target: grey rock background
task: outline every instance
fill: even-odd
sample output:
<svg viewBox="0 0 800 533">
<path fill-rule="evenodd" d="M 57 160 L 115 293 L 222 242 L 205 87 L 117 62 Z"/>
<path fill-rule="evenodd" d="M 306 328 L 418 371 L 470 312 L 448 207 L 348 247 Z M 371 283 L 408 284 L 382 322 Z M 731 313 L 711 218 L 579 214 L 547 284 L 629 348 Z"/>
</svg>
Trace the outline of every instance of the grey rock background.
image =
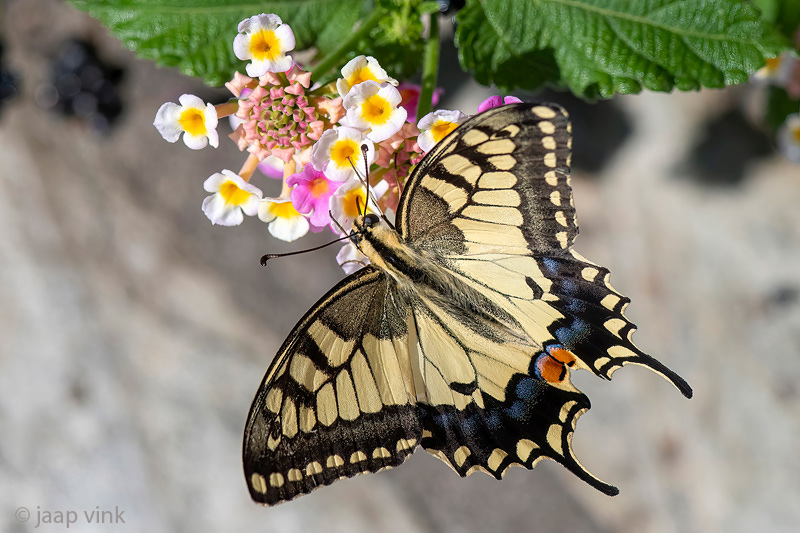
<svg viewBox="0 0 800 533">
<path fill-rule="evenodd" d="M 241 470 L 241 432 L 250 402 L 273 354 L 297 318 L 342 275 L 330 252 L 279 262 L 266 270 L 257 265 L 261 253 L 297 248 L 272 240 L 261 222 L 251 219 L 238 228 L 212 227 L 199 209 L 204 178 L 222 168 L 237 169 L 244 157 L 223 137 L 220 149 L 197 152 L 163 142 L 151 124 L 158 105 L 183 93 L 214 94 L 197 82 L 133 57 L 90 18 L 54 0 L 6 2 L 2 30 L 8 44 L 7 60 L 24 75 L 22 94 L 0 116 L 0 532 L 35 531 L 36 511 L 124 510 L 125 525 L 88 526 L 83 519 L 69 528 L 75 531 L 443 531 L 705 532 L 796 531 L 800 520 L 800 261 L 800 169 L 776 155 L 750 166 L 742 188 L 702 189 L 681 178 L 679 168 L 703 122 L 727 104 L 741 100 L 743 90 L 666 95 L 648 94 L 618 99 L 633 123 L 634 133 L 597 179 L 576 172 L 574 186 L 581 227 L 577 250 L 611 269 L 614 286 L 633 299 L 627 315 L 641 327 L 636 343 L 688 379 L 696 394 L 689 402 L 660 377 L 639 368 L 624 368 L 610 384 L 581 373 L 574 380 L 593 400 L 593 408 L 579 423 L 574 442 L 577 454 L 591 471 L 622 489 L 615 499 L 599 494 L 554 463 L 541 464 L 532 472 L 515 469 L 500 483 L 481 475 L 462 480 L 439 461 L 420 451 L 401 468 L 340 483 L 269 510 L 250 503 Z M 32 96 L 60 42 L 77 35 L 98 43 L 102 57 L 129 68 L 124 90 L 127 113 L 116 129 L 103 138 L 38 108 Z M 453 105 L 472 110 L 485 93 L 465 85 Z M 34 514 L 28 523 L 18 522 L 13 514 L 23 505 Z M 57 531 L 64 527 L 44 524 L 38 530 Z"/>
</svg>

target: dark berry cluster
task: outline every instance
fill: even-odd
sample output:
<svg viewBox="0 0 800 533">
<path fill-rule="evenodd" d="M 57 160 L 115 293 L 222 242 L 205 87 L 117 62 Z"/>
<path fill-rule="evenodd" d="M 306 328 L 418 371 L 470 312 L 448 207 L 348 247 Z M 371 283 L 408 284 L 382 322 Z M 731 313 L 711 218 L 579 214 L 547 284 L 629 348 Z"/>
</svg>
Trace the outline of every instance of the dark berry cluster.
<svg viewBox="0 0 800 533">
<path fill-rule="evenodd" d="M 3 56 L 4 54 L 3 42 L 0 42 L 0 110 L 5 103 L 5 102 L 15 97 L 18 91 L 19 79 L 15 73 L 6 66 Z"/>
<path fill-rule="evenodd" d="M 51 80 L 49 85 L 41 87 L 37 91 L 37 100 L 42 107 L 49 108 L 65 116 L 74 116 L 81 119 L 97 132 L 107 131 L 121 114 L 123 107 L 119 92 L 119 84 L 123 78 L 124 70 L 116 66 L 106 64 L 100 59 L 94 46 L 90 43 L 80 40 L 69 40 L 61 47 L 51 66 Z"/>
</svg>

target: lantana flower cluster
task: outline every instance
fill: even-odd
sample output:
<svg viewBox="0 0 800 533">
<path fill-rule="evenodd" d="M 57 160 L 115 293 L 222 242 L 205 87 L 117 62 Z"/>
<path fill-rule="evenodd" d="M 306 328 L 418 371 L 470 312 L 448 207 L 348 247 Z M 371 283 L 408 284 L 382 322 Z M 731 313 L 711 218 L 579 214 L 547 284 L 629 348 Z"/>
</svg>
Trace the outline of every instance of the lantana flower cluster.
<svg viewBox="0 0 800 533">
<path fill-rule="evenodd" d="M 795 52 L 785 52 L 779 56 L 767 60 L 767 65 L 754 74 L 755 81 L 768 84 L 783 88 L 791 99 L 796 100 L 800 97 L 800 59 Z M 800 112 L 789 114 L 777 132 L 777 142 L 781 151 L 786 158 L 796 163 L 800 163 Z M 798 34 L 798 44 L 800 44 L 800 34 Z"/>
<path fill-rule="evenodd" d="M 289 54 L 296 46 L 293 31 L 275 14 L 260 14 L 240 22 L 232 47 L 237 57 L 248 62 L 245 75 L 237 72 L 226 86 L 234 97 L 228 102 L 214 106 L 193 95 L 181 95 L 178 104 L 167 102 L 158 110 L 154 125 L 167 141 L 176 142 L 181 136 L 188 148 L 218 147 L 218 119 L 230 116 L 235 129 L 229 136 L 248 156 L 238 173 L 225 169 L 211 175 L 203 185 L 210 194 L 202 204 L 203 211 L 213 224 L 232 226 L 241 224 L 245 216 L 257 216 L 275 238 L 290 242 L 327 228 L 340 237 L 351 231 L 354 219 L 363 211 L 382 211 L 390 220 L 396 210 L 402 189 L 411 171 L 427 151 L 469 117 L 460 111 L 437 110 L 417 120 L 416 113 L 420 87 L 405 83 L 399 85 L 372 57 L 358 56 L 343 66 L 339 80 L 324 86 L 312 84 L 312 74 L 293 61 Z M 336 258 L 346 271 L 352 271 L 368 261 L 348 242 Z M 266 196 L 251 181 L 257 168 L 268 178 L 280 179 L 282 185 L 277 196 Z M 494 97 L 481 104 L 485 108 L 520 100 Z M 434 106 L 440 94 L 434 92 Z M 369 201 L 365 182 L 369 180 Z"/>
</svg>

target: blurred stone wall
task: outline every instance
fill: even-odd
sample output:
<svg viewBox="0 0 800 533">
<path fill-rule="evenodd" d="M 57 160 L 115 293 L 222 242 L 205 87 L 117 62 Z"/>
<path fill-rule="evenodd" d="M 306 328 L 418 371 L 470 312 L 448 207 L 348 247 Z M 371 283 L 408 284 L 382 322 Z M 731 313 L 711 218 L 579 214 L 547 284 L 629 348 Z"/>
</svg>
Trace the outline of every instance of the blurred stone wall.
<svg viewBox="0 0 800 533">
<path fill-rule="evenodd" d="M 434 458 L 420 451 L 401 468 L 340 483 L 276 508 L 262 508 L 250 502 L 241 469 L 241 433 L 250 402 L 275 351 L 297 318 L 342 275 L 331 252 L 285 260 L 263 269 L 257 264 L 261 253 L 299 248 L 275 241 L 255 218 L 234 229 L 211 226 L 200 210 L 203 179 L 222 168 L 238 169 L 243 157 L 223 135 L 220 149 L 197 152 L 163 142 L 151 123 L 159 105 L 187 91 L 208 99 L 219 94 L 196 81 L 135 58 L 89 17 L 53 0 L 6 2 L 2 29 L 9 62 L 24 76 L 20 94 L 0 115 L 0 532 L 34 531 L 37 511 L 123 510 L 126 523 L 93 528 L 79 522 L 69 530 L 190 531 L 447 531 L 704 532 L 795 531 L 800 519 L 800 300 L 800 169 L 774 155 L 749 165 L 739 187 L 707 188 L 683 178 L 681 166 L 706 121 L 725 106 L 741 101 L 742 90 L 667 95 L 647 94 L 617 99 L 633 127 L 633 134 L 597 176 L 577 172 L 573 183 L 582 232 L 576 247 L 584 256 L 611 268 L 613 285 L 633 300 L 627 315 L 641 327 L 636 343 L 690 381 L 696 396 L 689 402 L 660 377 L 637 367 L 624 368 L 608 383 L 580 373 L 574 380 L 592 399 L 593 409 L 581 419 L 575 438 L 576 453 L 592 472 L 622 489 L 617 498 L 604 497 L 554 463 L 544 463 L 531 472 L 514 468 L 501 483 L 480 474 L 463 480 Z M 49 62 L 66 39 L 77 36 L 94 41 L 104 59 L 127 68 L 123 90 L 126 112 L 116 127 L 103 136 L 37 107 L 33 94 L 48 75 Z M 473 85 L 463 85 L 452 104 L 468 112 L 487 94 Z M 27 523 L 14 518 L 23 505 L 34 514 Z"/>
</svg>

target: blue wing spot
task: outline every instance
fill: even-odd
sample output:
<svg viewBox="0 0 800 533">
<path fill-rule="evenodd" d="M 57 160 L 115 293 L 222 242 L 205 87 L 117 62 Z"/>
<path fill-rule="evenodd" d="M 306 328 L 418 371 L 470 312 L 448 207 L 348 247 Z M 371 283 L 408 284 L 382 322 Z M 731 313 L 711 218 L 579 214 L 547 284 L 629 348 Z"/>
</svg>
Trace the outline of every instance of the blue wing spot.
<svg viewBox="0 0 800 533">
<path fill-rule="evenodd" d="M 522 398 L 527 398 L 533 396 L 537 390 L 537 383 L 531 378 L 527 377 L 520 380 L 517 384 L 515 390 L 517 397 Z"/>
<path fill-rule="evenodd" d="M 559 262 L 547 257 L 542 258 L 542 263 L 544 267 L 548 274 L 553 275 L 557 275 L 559 268 Z"/>
<path fill-rule="evenodd" d="M 590 327 L 586 322 L 581 319 L 576 317 L 568 327 L 562 327 L 557 329 L 554 334 L 558 341 L 567 346 L 574 346 L 579 342 L 589 333 Z"/>
<path fill-rule="evenodd" d="M 573 313 L 584 313 L 587 309 L 587 304 L 585 301 L 577 299 L 567 299 L 566 309 Z"/>
<path fill-rule="evenodd" d="M 521 400 L 516 400 L 510 407 L 507 411 L 508 411 L 509 416 L 518 421 L 524 421 L 528 419 L 529 411 L 528 406 L 525 402 Z"/>
<path fill-rule="evenodd" d="M 475 436 L 481 432 L 481 426 L 479 418 L 475 415 L 468 417 L 464 418 L 462 425 L 465 433 L 471 436 Z"/>
<path fill-rule="evenodd" d="M 573 280 L 568 279 L 564 279 L 560 281 L 561 290 L 561 294 L 569 294 L 573 295 L 579 292 L 579 287 L 577 283 Z"/>
<path fill-rule="evenodd" d="M 501 430 L 503 425 L 502 420 L 499 413 L 495 410 L 491 410 L 486 418 L 486 424 L 488 428 L 494 431 Z"/>
</svg>

